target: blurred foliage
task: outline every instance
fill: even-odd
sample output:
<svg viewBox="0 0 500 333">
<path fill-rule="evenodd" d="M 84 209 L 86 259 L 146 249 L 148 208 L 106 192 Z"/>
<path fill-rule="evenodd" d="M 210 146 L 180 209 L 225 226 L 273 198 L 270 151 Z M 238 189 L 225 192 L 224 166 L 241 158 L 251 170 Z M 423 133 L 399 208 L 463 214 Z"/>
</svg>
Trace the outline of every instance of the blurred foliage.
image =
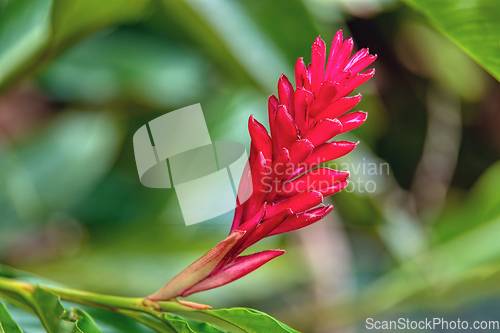
<svg viewBox="0 0 500 333">
<path fill-rule="evenodd" d="M 366 47 L 378 55 L 375 78 L 359 90 L 364 96 L 358 108 L 369 111 L 369 121 L 344 139 L 362 141 L 354 153 L 330 166 L 351 171 L 352 188 L 334 196 L 336 214 L 305 230 L 282 237 L 272 237 L 254 250 L 283 246 L 290 254 L 233 284 L 191 297 L 216 307 L 245 306 L 260 309 L 304 332 L 334 331 L 336 327 L 358 329 L 366 317 L 418 316 L 431 305 L 435 315 L 446 309 L 472 320 L 497 296 L 500 273 L 499 223 L 500 149 L 500 79 L 500 4 L 494 0 L 391 1 L 387 0 L 283 0 L 269 1 L 215 0 L 145 0 L 124 1 L 0 0 L 0 243 L 0 262 L 79 288 L 123 295 L 145 295 L 153 292 L 227 234 L 230 214 L 209 222 L 185 227 L 174 191 L 143 188 L 138 181 L 132 146 L 132 134 L 144 123 L 173 109 L 201 102 L 212 140 L 234 140 L 248 144 L 247 120 L 250 113 L 266 124 L 266 98 L 277 91 L 275 85 L 281 72 L 292 78 L 294 61 L 301 56 L 309 63 L 310 43 L 320 34 L 327 43 L 339 28 L 354 39 L 357 48 Z M 94 332 L 92 317 L 102 332 L 150 332 L 143 326 L 110 311 L 83 307 L 74 310 L 49 295 L 39 296 L 52 305 L 51 317 L 62 317 L 61 306 L 76 319 L 70 322 L 85 332 Z M 16 331 L 9 314 L 27 333 L 44 331 L 37 318 L 7 304 L 0 304 L 0 320 Z M 334 244 L 339 252 L 324 252 Z M 307 254 L 321 262 L 320 268 Z"/>
<path fill-rule="evenodd" d="M 65 1 L 57 1 L 45 0 L 39 1 L 21 0 L 7 2 L 0 15 L 0 48 L 2 52 L 0 59 L 0 88 L 1 88 L 30 72 L 37 71 L 55 56 L 82 37 L 114 24 L 137 20 L 142 17 L 149 0 L 135 0 L 130 2 L 128 6 L 123 6 L 121 1 L 112 0 L 107 2 L 81 0 Z"/>
<path fill-rule="evenodd" d="M 203 80 L 209 75 L 209 64 L 197 54 L 168 43 L 156 36 L 131 29 L 126 29 L 90 38 L 74 47 L 51 66 L 40 77 L 40 84 L 58 100 L 94 104 L 107 105 L 116 102 L 140 104 L 152 108 L 161 108 L 167 106 L 182 106 L 183 101 L 201 98 L 210 86 Z"/>
</svg>

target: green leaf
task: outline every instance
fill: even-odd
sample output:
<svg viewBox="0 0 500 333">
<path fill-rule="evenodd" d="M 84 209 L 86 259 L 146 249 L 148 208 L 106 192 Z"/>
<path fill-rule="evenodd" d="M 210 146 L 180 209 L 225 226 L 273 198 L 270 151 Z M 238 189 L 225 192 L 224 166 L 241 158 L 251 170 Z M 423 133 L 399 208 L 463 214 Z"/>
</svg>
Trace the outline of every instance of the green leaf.
<svg viewBox="0 0 500 333">
<path fill-rule="evenodd" d="M 72 332 L 79 333 L 102 333 L 95 322 L 86 311 L 79 309 L 74 309 L 70 312 L 65 309 L 61 302 L 60 297 L 51 292 L 44 291 L 41 287 L 36 287 L 32 296 L 32 305 L 35 311 L 46 330 L 50 333 Z"/>
<path fill-rule="evenodd" d="M 9 312 L 11 317 L 14 319 L 22 331 L 32 333 L 46 333 L 46 330 L 43 326 L 38 317 L 33 313 L 33 309 L 30 307 L 24 310 L 18 307 L 13 303 L 11 299 L 4 297 L 5 295 L 0 296 L 6 300 L 5 306 Z"/>
<path fill-rule="evenodd" d="M 4 304 L 0 301 L 0 333 L 22 333 L 21 329 L 19 327 L 16 322 L 12 319 L 7 309 Z"/>
<path fill-rule="evenodd" d="M 206 322 L 222 329 L 237 333 L 252 333 L 271 332 L 275 333 L 284 332 L 295 333 L 299 332 L 280 322 L 274 318 L 262 312 L 253 309 L 245 308 L 228 308 L 230 309 L 207 310 L 196 312 L 185 313 L 184 316 L 191 317 L 197 320 Z"/>
<path fill-rule="evenodd" d="M 81 309 L 73 309 L 73 313 L 74 313 L 78 320 L 76 323 L 76 327 L 82 332 L 87 333 L 102 333 L 95 322 L 89 314 L 85 311 Z"/>
<path fill-rule="evenodd" d="M 170 314 L 164 314 L 164 318 L 168 321 L 172 328 L 175 332 L 184 333 L 196 333 L 200 332 L 207 333 L 218 333 L 225 332 L 207 323 L 195 321 L 187 321 L 186 319 L 176 315 Z"/>
<path fill-rule="evenodd" d="M 487 75 L 483 69 L 469 56 L 459 47 L 445 36 L 423 22 L 415 22 L 413 20 L 401 23 L 399 34 L 400 36 L 397 42 L 402 49 L 406 49 L 408 53 L 412 55 L 410 59 L 404 60 L 415 63 L 414 72 L 420 76 L 431 79 L 439 86 L 445 87 L 455 94 L 457 94 L 467 101 L 476 102 L 482 100 L 486 88 L 485 85 Z M 471 82 L 476 83 L 471 86 Z M 460 67 L 460 71 L 456 70 Z"/>
<path fill-rule="evenodd" d="M 60 301 L 59 297 L 51 292 L 47 292 L 37 287 L 33 294 L 33 306 L 43 325 L 48 333 L 73 332 L 79 332 L 76 328 L 75 323 L 66 319 L 66 311 Z"/>
<path fill-rule="evenodd" d="M 498 80 L 500 80 L 500 59 L 498 56 L 500 53 L 500 2 L 497 0 L 463 0 L 459 1 L 455 0 L 401 0 L 424 14 L 436 28 L 437 28 L 466 52 Z"/>
</svg>

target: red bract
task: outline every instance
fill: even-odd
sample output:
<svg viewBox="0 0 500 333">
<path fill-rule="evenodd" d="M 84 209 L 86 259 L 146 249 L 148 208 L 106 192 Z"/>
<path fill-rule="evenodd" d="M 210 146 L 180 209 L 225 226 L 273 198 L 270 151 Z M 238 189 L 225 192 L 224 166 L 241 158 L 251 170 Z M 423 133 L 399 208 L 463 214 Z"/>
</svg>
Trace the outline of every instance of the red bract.
<svg viewBox="0 0 500 333">
<path fill-rule="evenodd" d="M 179 296 L 185 296 L 224 285 L 245 275 L 286 251 L 280 250 L 269 250 L 246 256 L 239 256 L 245 249 L 265 237 L 299 229 L 318 221 L 331 211 L 333 206 L 329 205 L 317 208 L 325 197 L 338 192 L 347 186 L 348 173 L 317 167 L 321 163 L 341 157 L 354 149 L 358 143 L 343 141 L 330 141 L 337 135 L 358 127 L 366 120 L 367 114 L 359 111 L 346 113 L 359 103 L 361 95 L 347 97 L 357 87 L 374 75 L 374 69 L 360 73 L 376 59 L 376 55 L 370 55 L 368 49 L 361 49 L 351 57 L 353 42 L 351 38 L 343 41 L 342 31 L 337 31 L 327 59 L 325 43 L 318 37 L 312 45 L 311 65 L 305 66 L 302 57 L 297 60 L 295 68 L 295 90 L 285 74 L 278 80 L 278 97 L 272 95 L 268 102 L 270 132 L 260 123 L 251 116 L 248 124 L 251 141 L 249 163 L 240 183 L 239 194 L 247 193 L 252 188 L 251 198 L 244 202 L 237 202 L 234 218 L 229 237 L 177 276 L 158 292 L 148 298 L 152 300 L 166 300 Z"/>
</svg>

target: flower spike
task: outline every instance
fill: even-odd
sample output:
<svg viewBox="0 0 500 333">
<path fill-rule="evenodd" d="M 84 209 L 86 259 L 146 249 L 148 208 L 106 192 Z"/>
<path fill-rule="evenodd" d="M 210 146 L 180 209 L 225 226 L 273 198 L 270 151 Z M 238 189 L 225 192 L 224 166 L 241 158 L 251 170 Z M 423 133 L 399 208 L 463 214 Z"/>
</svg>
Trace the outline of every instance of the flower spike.
<svg viewBox="0 0 500 333">
<path fill-rule="evenodd" d="M 318 165 L 346 155 L 356 147 L 359 143 L 344 141 L 330 141 L 338 135 L 354 129 L 363 124 L 367 117 L 367 113 L 359 111 L 347 113 L 360 102 L 362 95 L 348 96 L 358 87 L 374 75 L 374 69 L 363 72 L 378 56 L 369 54 L 369 49 L 361 49 L 351 57 L 354 44 L 352 38 L 345 40 L 340 29 L 333 39 L 328 55 L 324 41 L 319 37 L 314 41 L 311 51 L 311 64 L 306 66 L 302 58 L 298 59 L 295 65 L 295 89 L 284 73 L 278 80 L 277 95 L 270 96 L 268 102 L 269 131 L 251 115 L 248 125 L 251 141 L 250 157 L 240 182 L 235 214 L 229 237 L 178 275 L 159 291 L 148 298 L 155 301 L 167 300 L 222 286 L 242 277 L 271 260 L 284 254 L 285 250 L 269 250 L 240 257 L 243 251 L 263 238 L 303 228 L 322 219 L 334 208 L 330 205 L 322 206 L 324 198 L 340 191 L 347 186 L 348 172 L 336 171 Z M 243 193 L 249 193 L 249 198 L 242 203 L 238 198 L 246 198 Z"/>
</svg>

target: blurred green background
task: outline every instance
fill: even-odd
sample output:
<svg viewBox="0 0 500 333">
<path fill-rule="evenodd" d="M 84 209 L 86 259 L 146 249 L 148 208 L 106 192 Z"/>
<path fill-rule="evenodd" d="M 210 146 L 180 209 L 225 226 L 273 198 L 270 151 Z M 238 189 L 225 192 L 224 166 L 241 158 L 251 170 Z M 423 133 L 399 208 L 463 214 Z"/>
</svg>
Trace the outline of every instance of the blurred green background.
<svg viewBox="0 0 500 333">
<path fill-rule="evenodd" d="M 289 253 L 231 285 L 189 297 L 216 307 L 245 306 L 261 310 L 304 332 L 363 332 L 366 317 L 378 319 L 439 317 L 469 320 L 497 320 L 500 300 L 500 120 L 500 71 L 500 2 L 493 0 L 405 0 L 253 0 L 141 0 L 121 1 L 71 0 L 0 0 L 0 262 L 79 289 L 120 295 L 141 296 L 152 293 L 228 234 L 231 215 L 185 227 L 174 190 L 145 188 L 140 184 L 133 155 L 132 134 L 143 124 L 167 112 L 198 102 L 202 105 L 212 140 L 230 140 L 250 144 L 246 126 L 250 114 L 266 124 L 267 97 L 275 92 L 280 73 L 292 78 L 295 59 L 302 56 L 309 63 L 311 43 L 319 34 L 328 45 L 338 28 L 354 38 L 356 48 L 369 47 L 377 56 L 375 77 L 357 91 L 364 95 L 358 108 L 369 112 L 368 121 L 345 139 L 362 141 L 351 155 L 331 165 L 350 169 L 353 186 L 329 199 L 337 208 L 321 222 L 297 232 L 265 240 L 253 250 L 281 247 Z"/>
</svg>

